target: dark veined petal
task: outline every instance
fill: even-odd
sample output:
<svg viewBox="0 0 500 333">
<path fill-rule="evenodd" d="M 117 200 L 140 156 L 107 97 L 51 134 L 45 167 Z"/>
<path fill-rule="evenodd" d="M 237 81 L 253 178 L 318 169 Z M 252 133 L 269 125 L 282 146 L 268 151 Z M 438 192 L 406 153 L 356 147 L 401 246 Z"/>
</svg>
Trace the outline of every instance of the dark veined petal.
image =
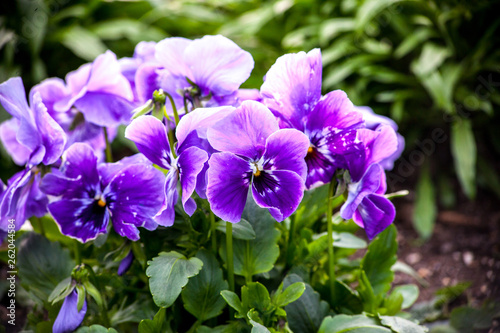
<svg viewBox="0 0 500 333">
<path fill-rule="evenodd" d="M 265 150 L 266 139 L 273 133 L 279 129 L 277 121 L 271 112 L 263 104 L 253 101 L 245 101 L 237 109 L 208 129 L 207 137 L 212 147 L 220 151 L 225 151 L 246 157 L 250 159 L 257 160 L 262 156 Z"/>
<path fill-rule="evenodd" d="M 327 150 L 325 151 L 312 148 L 310 152 L 306 155 L 305 159 L 307 166 L 307 176 L 305 185 L 307 189 L 312 189 L 330 182 L 337 168 L 340 164 L 340 157 L 336 156 L 332 154 Z"/>
<path fill-rule="evenodd" d="M 154 221 L 153 218 L 160 208 L 164 198 L 163 190 L 164 178 L 163 173 L 152 166 L 148 166 L 143 164 L 134 164 L 124 169 L 113 178 L 103 192 L 105 202 L 111 213 L 113 226 L 117 233 L 132 240 L 139 240 L 139 232 L 137 227 L 143 227 L 150 230 L 154 230 L 157 225 Z"/>
<path fill-rule="evenodd" d="M 383 173 L 383 170 L 380 165 L 376 164 L 372 164 L 368 169 L 359 182 L 352 183 L 348 185 L 348 197 L 346 201 L 341 208 L 340 213 L 341 217 L 345 219 L 351 219 L 358 206 L 359 206 L 364 197 L 370 194 L 376 193 L 376 192 L 380 186 L 381 177 L 381 173 Z"/>
<path fill-rule="evenodd" d="M 189 200 L 195 189 L 198 175 L 202 170 L 205 163 L 208 159 L 208 156 L 206 152 L 196 147 L 189 147 L 180 154 L 177 161 L 177 166 L 179 170 L 179 178 L 182 190 L 182 203 L 187 214 L 191 216 L 196 209 L 196 205 L 193 200 Z M 188 200 L 190 201 L 188 206 Z"/>
<path fill-rule="evenodd" d="M 233 154 L 225 152 L 213 154 L 209 161 L 207 195 L 212 211 L 223 220 L 235 223 L 240 221 L 242 213 L 244 209 L 251 179 L 252 171 L 248 162 Z"/>
<path fill-rule="evenodd" d="M 109 214 L 106 208 L 99 205 L 98 201 L 92 198 L 84 199 L 63 199 L 49 204 L 48 209 L 58 224 L 61 231 L 64 235 L 74 238 L 84 243 L 95 238 L 101 233 L 106 233 L 109 220 Z"/>
<path fill-rule="evenodd" d="M 391 201 L 383 196 L 374 194 L 370 194 L 365 197 L 354 214 L 353 219 L 358 225 L 363 226 L 368 237 L 371 240 L 386 228 L 394 221 L 395 215 L 395 208 Z"/>
<path fill-rule="evenodd" d="M 285 170 L 275 170 L 273 171 L 262 171 L 259 176 L 253 176 L 252 192 L 255 202 L 260 206 L 264 208 L 268 208 L 271 214 L 279 223 L 288 217 L 295 211 L 303 197 L 304 187 L 304 181 L 299 175 L 294 172 Z"/>
<path fill-rule="evenodd" d="M 304 159 L 307 153 L 309 146 L 309 141 L 306 135 L 299 131 L 294 129 L 282 129 L 270 135 L 267 140 L 266 145 L 266 150 L 263 157 L 265 170 L 287 170 L 295 172 L 304 179 L 306 179 L 307 173 L 307 166 Z"/>
<path fill-rule="evenodd" d="M 75 289 L 64 299 L 63 304 L 55 321 L 53 327 L 53 333 L 69 333 L 75 331 L 82 322 L 86 314 L 87 310 L 87 302 L 85 299 L 83 306 L 79 312 L 77 307 L 78 299 L 78 295 L 76 289 Z"/>
<path fill-rule="evenodd" d="M 301 52 L 294 54 L 287 54 L 277 59 L 276 63 L 270 68 L 265 77 L 265 81 L 261 88 L 261 94 L 263 98 L 263 102 L 271 111 L 293 127 L 302 131 L 304 130 L 305 117 L 315 106 L 321 97 L 322 64 L 320 49 L 314 49 L 307 53 Z"/>
<path fill-rule="evenodd" d="M 125 130 L 125 137 L 135 143 L 139 151 L 155 164 L 160 166 L 166 169 L 170 169 L 171 165 L 170 148 L 165 125 L 158 119 L 152 116 L 141 116 L 133 121 Z"/>
<path fill-rule="evenodd" d="M 192 41 L 186 48 L 184 52 L 184 57 L 185 63 L 191 70 L 193 75 L 192 80 L 207 93 L 210 92 L 214 95 L 228 95 L 237 90 L 241 84 L 247 80 L 254 66 L 254 62 L 252 56 L 248 52 L 243 50 L 232 41 L 227 38 L 220 35 L 214 36 L 204 36 L 203 38 Z"/>
<path fill-rule="evenodd" d="M 166 227 L 174 225 L 175 215 L 175 205 L 178 201 L 178 197 L 177 184 L 179 175 L 177 169 L 173 169 L 168 172 L 164 184 L 164 201 L 160 209 L 155 216 L 154 219 L 158 224 Z"/>
</svg>

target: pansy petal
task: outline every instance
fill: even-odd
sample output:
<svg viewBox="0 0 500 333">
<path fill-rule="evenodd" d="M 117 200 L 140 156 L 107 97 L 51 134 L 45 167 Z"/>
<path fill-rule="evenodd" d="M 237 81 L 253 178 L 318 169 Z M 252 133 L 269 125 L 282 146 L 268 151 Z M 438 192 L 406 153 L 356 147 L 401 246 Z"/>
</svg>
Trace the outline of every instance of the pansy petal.
<svg viewBox="0 0 500 333">
<path fill-rule="evenodd" d="M 144 102 L 153 98 L 153 92 L 159 88 L 159 77 L 157 73 L 158 66 L 154 64 L 145 64 L 140 66 L 135 74 L 135 82 L 136 86 L 137 94 L 139 101 Z"/>
<path fill-rule="evenodd" d="M 63 80 L 59 78 L 49 78 L 44 80 L 40 83 L 34 86 L 30 91 L 30 105 L 34 106 L 34 95 L 38 92 L 40 95 L 44 105 L 46 106 L 48 111 L 51 115 L 59 111 L 54 110 L 54 104 L 58 101 L 63 99 L 69 95 L 70 93 Z"/>
<path fill-rule="evenodd" d="M 294 54 L 288 54 L 278 58 L 276 62 L 266 74 L 264 83 L 261 87 L 261 94 L 263 98 L 263 102 L 274 114 L 290 124 L 293 127 L 303 131 L 306 115 L 314 108 L 317 102 L 321 97 L 322 64 L 321 59 L 321 54 L 319 49 L 314 49 L 307 53 L 301 52 Z"/>
<path fill-rule="evenodd" d="M 239 222 L 245 205 L 252 173 L 249 163 L 241 158 L 226 152 L 212 154 L 209 161 L 207 195 L 212 211 L 223 220 L 234 223 Z"/>
<path fill-rule="evenodd" d="M 0 102 L 7 112 L 13 116 L 19 119 L 23 119 L 30 120 L 29 122 L 33 125 L 33 119 L 30 115 L 30 110 L 26 99 L 26 95 L 22 80 L 20 77 L 14 77 L 0 84 Z"/>
<path fill-rule="evenodd" d="M 397 151 L 398 143 L 396 132 L 390 126 L 386 125 L 382 125 L 377 128 L 374 136 L 373 131 L 365 129 L 359 130 L 358 137 L 360 141 L 362 141 L 369 150 L 368 161 L 367 159 L 366 164 L 377 163 L 393 154 Z"/>
<path fill-rule="evenodd" d="M 178 174 L 177 170 L 173 169 L 167 174 L 165 181 L 164 190 L 164 196 L 165 198 L 161 208 L 155 216 L 154 219 L 158 224 L 167 227 L 173 225 L 175 220 L 175 204 L 177 203 L 178 197 L 177 185 L 178 179 Z"/>
<path fill-rule="evenodd" d="M 0 138 L 4 147 L 9 155 L 17 165 L 23 165 L 27 162 L 31 152 L 27 147 L 23 145 L 17 140 L 16 135 L 19 130 L 19 120 L 16 118 L 12 118 L 5 121 L 0 124 Z"/>
<path fill-rule="evenodd" d="M 395 215 L 395 208 L 391 201 L 383 196 L 372 194 L 365 197 L 354 214 L 353 218 L 356 223 L 363 226 L 370 241 L 371 240 L 384 230 L 394 221 Z"/>
<path fill-rule="evenodd" d="M 257 160 L 261 157 L 265 150 L 266 139 L 273 133 L 279 129 L 277 121 L 271 112 L 262 104 L 254 101 L 245 101 L 234 111 L 211 127 L 207 133 L 208 140 L 213 147 L 220 151 L 225 151 L 244 156 L 252 159 Z"/>
<path fill-rule="evenodd" d="M 133 262 L 134 256 L 132 250 L 130 250 L 126 257 L 120 261 L 119 268 L 118 267 L 117 274 L 120 276 L 124 274 L 129 269 Z"/>
<path fill-rule="evenodd" d="M 45 148 L 45 154 L 42 161 L 45 165 L 49 165 L 57 161 L 60 157 L 65 147 L 67 138 L 65 133 L 58 123 L 50 116 L 45 106 L 42 102 L 41 97 L 39 93 L 35 93 L 33 97 L 33 102 L 32 107 L 38 132 L 41 137 L 42 143 Z"/>
<path fill-rule="evenodd" d="M 294 172 L 285 170 L 276 170 L 274 171 L 263 171 L 258 177 L 254 176 L 252 187 L 252 193 L 256 203 L 263 208 L 269 208 L 270 213 L 279 223 L 291 215 L 297 208 L 303 198 L 304 184 L 304 180 Z"/>
<path fill-rule="evenodd" d="M 201 87 L 205 94 L 211 92 L 215 95 L 227 95 L 237 90 L 241 84 L 247 80 L 254 66 L 254 62 L 252 56 L 226 37 L 219 35 L 214 36 L 204 36 L 203 38 L 195 40 L 186 47 L 184 54 L 185 63 L 191 68 L 194 82 Z"/>
<path fill-rule="evenodd" d="M 48 208 L 54 219 L 58 224 L 62 234 L 76 239 L 84 243 L 95 238 L 101 233 L 106 233 L 107 227 L 109 220 L 109 214 L 106 208 L 99 206 L 97 201 L 93 198 L 75 199 L 72 200 L 64 199 L 50 203 Z"/>
<path fill-rule="evenodd" d="M 86 120 L 90 122 L 103 127 L 110 126 L 117 126 L 121 124 L 126 124 L 130 121 L 134 107 L 133 103 L 121 97 L 102 92 L 89 92 L 73 103 L 84 115 Z"/>
<path fill-rule="evenodd" d="M 184 51 L 192 42 L 191 40 L 179 37 L 174 37 L 170 38 L 167 38 L 157 43 L 156 46 L 155 57 L 157 62 L 162 65 L 165 69 L 174 76 L 188 77 L 192 79 L 191 71 L 187 65 L 184 60 Z"/>
<path fill-rule="evenodd" d="M 199 108 L 192 111 L 182 117 L 176 128 L 176 137 L 178 141 L 178 147 L 181 147 L 188 136 L 194 131 L 198 131 L 198 137 L 206 139 L 206 135 L 207 129 L 211 127 L 216 123 L 225 117 L 235 109 L 229 106 L 221 106 L 223 107 L 205 108 Z"/>
<path fill-rule="evenodd" d="M 266 143 L 266 150 L 263 157 L 264 159 L 264 170 L 287 170 L 295 172 L 305 180 L 307 175 L 307 166 L 304 159 L 307 153 L 309 146 L 309 140 L 306 135 L 299 131 L 294 129 L 282 129 L 270 135 Z"/>
<path fill-rule="evenodd" d="M 170 169 L 171 162 L 169 141 L 167 135 L 167 131 L 165 125 L 159 120 L 153 116 L 141 116 L 133 121 L 125 130 L 125 137 L 135 143 L 139 151 L 155 164 L 160 166 L 166 169 Z"/>
<path fill-rule="evenodd" d="M 111 210 L 113 226 L 117 233 L 132 240 L 138 240 L 139 238 L 136 227 L 143 227 L 154 228 L 153 218 L 160 208 L 163 201 L 163 186 L 164 176 L 160 171 L 151 166 L 140 164 L 134 164 L 124 169 L 115 176 L 103 192 L 107 207 Z"/>
<path fill-rule="evenodd" d="M 58 315 L 56 319 L 52 328 L 52 333 L 66 333 L 75 331 L 79 327 L 83 320 L 86 314 L 87 310 L 87 302 L 85 299 L 82 307 L 80 311 L 78 311 L 78 295 L 76 289 L 75 288 L 64 300 Z"/>
<path fill-rule="evenodd" d="M 99 182 L 99 176 L 97 170 L 97 159 L 92 148 L 87 143 L 75 143 L 67 149 L 63 155 L 63 161 L 60 170 L 63 175 L 68 178 L 78 179 L 82 179 L 83 183 L 97 186 Z"/>
<path fill-rule="evenodd" d="M 203 168 L 204 164 L 208 160 L 208 156 L 206 152 L 196 147 L 188 148 L 180 154 L 177 161 L 177 165 L 179 169 L 179 177 L 182 190 L 182 200 L 186 213 L 191 216 L 194 213 L 193 208 L 193 201 L 190 202 L 190 208 L 188 212 L 186 203 L 193 193 L 196 187 L 197 176 Z M 196 209 L 196 204 L 194 204 L 194 209 Z"/>
<path fill-rule="evenodd" d="M 103 163 L 98 166 L 98 170 L 100 177 L 100 181 L 103 188 L 107 187 L 110 181 L 120 172 L 126 168 L 132 165 L 137 164 L 143 164 L 146 166 L 151 166 L 152 164 L 143 154 L 139 153 L 134 155 L 125 157 L 118 161 L 114 163 Z"/>
<path fill-rule="evenodd" d="M 383 171 L 380 165 L 376 164 L 372 164 L 368 169 L 359 182 L 348 184 L 348 197 L 346 201 L 341 208 L 340 213 L 341 217 L 345 219 L 351 219 L 355 211 L 365 196 L 375 193 L 380 186 L 381 174 Z"/>
<path fill-rule="evenodd" d="M 5 190 L 2 194 L 2 199 L 0 205 L 0 217 L 12 216 L 16 214 L 17 207 L 22 197 L 27 195 L 28 191 L 28 183 L 32 177 L 33 173 L 31 169 L 24 169 L 13 176 L 9 179 L 7 188 Z M 25 221 L 19 221 L 19 223 L 23 223 Z"/>
<path fill-rule="evenodd" d="M 340 164 L 340 158 L 332 154 L 328 151 L 321 151 L 316 149 L 312 149 L 312 151 L 306 155 L 305 159 L 307 166 L 307 170 L 306 189 L 312 189 L 330 182 L 337 168 Z"/>
</svg>

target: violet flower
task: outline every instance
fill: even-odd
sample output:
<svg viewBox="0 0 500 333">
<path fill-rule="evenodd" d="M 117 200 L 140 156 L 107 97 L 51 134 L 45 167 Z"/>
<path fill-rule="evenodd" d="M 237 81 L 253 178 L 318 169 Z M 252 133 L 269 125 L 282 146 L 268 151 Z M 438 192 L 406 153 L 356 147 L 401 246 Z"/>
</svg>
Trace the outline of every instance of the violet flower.
<svg viewBox="0 0 500 333">
<path fill-rule="evenodd" d="M 261 88 L 262 101 L 279 119 L 281 128 L 295 128 L 305 133 L 309 139 L 310 145 L 306 159 L 308 170 L 306 182 L 306 188 L 311 189 L 329 182 L 337 169 L 346 167 L 344 155 L 359 149 L 359 141 L 356 136 L 356 130 L 364 126 L 361 114 L 356 112 L 353 105 L 344 92 L 339 90 L 331 92 L 322 97 L 321 92 L 322 68 L 320 49 L 315 49 L 307 53 L 288 54 L 279 58 L 266 74 L 265 81 Z"/>
<path fill-rule="evenodd" d="M 129 122 L 135 105 L 133 104 L 134 96 L 129 82 L 121 72 L 120 66 L 114 53 L 107 50 L 104 54 L 100 55 L 91 63 L 82 65 L 79 69 L 66 75 L 66 81 L 67 87 L 70 92 L 68 96 L 54 103 L 54 109 L 60 112 L 64 112 L 69 110 L 73 107 L 83 114 L 86 121 L 102 127 L 108 126 L 112 127 Z"/>
<path fill-rule="evenodd" d="M 161 68 L 150 67 L 149 74 L 142 73 L 142 84 L 146 84 L 156 81 L 159 87 L 172 96 L 178 109 L 184 107 L 184 97 L 193 109 L 199 106 L 208 107 L 227 105 L 234 105 L 237 101 L 238 87 L 248 78 L 254 66 L 252 56 L 230 40 L 220 35 L 215 36 L 207 36 L 192 41 L 187 39 L 175 37 L 162 40 L 156 45 L 156 59 Z"/>
<path fill-rule="evenodd" d="M 54 333 L 67 333 L 74 332 L 82 323 L 87 311 L 87 302 L 88 301 L 84 300 L 83 306 L 79 312 L 78 309 L 78 294 L 75 288 L 64 300 L 61 308 L 56 319 L 52 328 Z"/>
<path fill-rule="evenodd" d="M 237 109 L 208 129 L 207 137 L 212 147 L 222 152 L 214 153 L 209 161 L 207 195 L 212 211 L 223 220 L 235 223 L 240 221 L 250 186 L 252 187 L 252 195 L 255 201 L 260 207 L 268 208 L 272 216 L 278 221 L 282 221 L 293 213 L 299 204 L 303 196 L 304 182 L 307 170 L 304 159 L 309 145 L 307 137 L 302 133 L 294 129 L 286 129 L 280 130 L 277 121 L 271 112 L 262 104 L 252 101 L 245 101 Z"/>
<path fill-rule="evenodd" d="M 101 233 L 106 233 L 110 218 L 116 232 L 120 235 L 135 241 L 139 239 L 139 232 L 138 227 L 143 227 L 149 230 L 154 230 L 157 226 L 153 218 L 160 208 L 163 200 L 162 185 L 163 175 L 151 165 L 146 163 L 145 158 L 140 155 L 126 158 L 116 163 L 105 163 L 98 165 L 96 157 L 91 147 L 84 143 L 75 143 L 63 154 L 63 162 L 58 172 L 54 170 L 43 178 L 41 188 L 46 194 L 57 196 L 57 200 L 50 203 L 48 209 L 58 224 L 62 233 L 83 242 L 94 239 Z"/>
<path fill-rule="evenodd" d="M 351 219 L 361 227 L 364 228 L 369 240 L 371 240 L 393 222 L 395 217 L 395 208 L 391 201 L 383 196 L 386 190 L 386 183 L 384 169 L 378 164 L 372 164 L 359 181 L 348 184 L 348 197 L 341 209 L 340 213 L 343 219 Z"/>
<path fill-rule="evenodd" d="M 155 217 L 155 221 L 162 226 L 169 226 L 173 225 L 175 217 L 175 212 L 174 207 L 178 200 L 177 182 L 181 182 L 182 196 L 181 200 L 186 213 L 191 216 L 197 208 L 196 203 L 191 197 L 196 187 L 197 177 L 208 158 L 207 153 L 196 146 L 192 146 L 181 151 L 177 151 L 178 156 L 176 158 L 172 155 L 166 127 L 161 121 L 152 116 L 141 116 L 133 121 L 126 129 L 125 136 L 136 144 L 138 150 L 147 157 L 150 161 L 164 169 L 169 170 L 164 182 L 164 190 L 165 200 L 161 209 Z"/>
</svg>

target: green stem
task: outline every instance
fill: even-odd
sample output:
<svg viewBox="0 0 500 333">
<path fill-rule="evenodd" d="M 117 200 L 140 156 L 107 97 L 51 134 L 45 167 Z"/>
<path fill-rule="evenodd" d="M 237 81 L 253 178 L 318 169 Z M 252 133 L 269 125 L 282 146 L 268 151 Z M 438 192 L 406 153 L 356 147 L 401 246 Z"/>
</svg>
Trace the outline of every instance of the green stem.
<svg viewBox="0 0 500 333">
<path fill-rule="evenodd" d="M 174 117 L 176 125 L 179 123 L 179 117 L 178 112 L 172 97 L 167 93 L 164 94 L 170 99 L 168 100 L 170 100 L 174 115 Z"/>
<path fill-rule="evenodd" d="M 330 296 L 331 304 L 333 304 L 335 295 L 334 291 L 335 281 L 335 270 L 334 263 L 335 259 L 334 256 L 333 237 L 332 214 L 332 200 L 334 193 L 335 185 L 336 183 L 334 179 L 330 182 L 327 200 L 327 223 L 328 245 L 328 252 L 329 274 L 329 278 Z"/>
<path fill-rule="evenodd" d="M 294 213 L 291 217 L 290 228 L 288 236 L 288 240 L 286 252 L 286 266 L 290 265 L 293 259 L 292 256 L 293 250 L 292 252 L 293 245 L 293 241 L 295 230 L 295 219 L 296 215 Z"/>
<path fill-rule="evenodd" d="M 80 244 L 76 239 L 74 242 L 74 252 L 76 264 L 79 265 L 82 263 L 80 249 Z"/>
<path fill-rule="evenodd" d="M 45 232 L 43 224 L 40 218 L 34 216 L 33 219 L 33 220 L 37 222 L 36 223 L 38 226 L 40 230 L 40 234 L 43 236 L 45 236 Z"/>
<path fill-rule="evenodd" d="M 232 223 L 230 222 L 226 222 L 226 248 L 228 276 L 229 287 L 230 291 L 235 292 L 234 277 L 234 272 L 233 253 L 233 249 L 232 228 Z"/>
<path fill-rule="evenodd" d="M 105 127 L 103 127 L 104 134 L 106 146 L 106 151 L 105 149 L 106 155 L 106 160 L 108 163 L 112 163 L 113 161 L 111 150 L 111 148 L 108 136 L 107 128 Z"/>
<path fill-rule="evenodd" d="M 168 136 L 171 152 L 174 158 L 176 158 L 177 157 L 175 152 L 174 143 L 174 132 L 173 130 L 169 130 L 168 132 Z"/>
<path fill-rule="evenodd" d="M 213 254 L 217 254 L 217 246 L 216 231 L 215 216 L 211 209 L 208 211 L 210 212 L 211 230 L 211 235 L 212 251 L 215 253 Z"/>
</svg>

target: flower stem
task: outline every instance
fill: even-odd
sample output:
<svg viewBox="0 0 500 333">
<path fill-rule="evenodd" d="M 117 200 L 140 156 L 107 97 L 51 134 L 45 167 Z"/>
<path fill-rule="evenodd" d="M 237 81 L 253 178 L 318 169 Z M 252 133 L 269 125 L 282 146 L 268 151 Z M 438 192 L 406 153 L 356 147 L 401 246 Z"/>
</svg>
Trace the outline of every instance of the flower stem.
<svg viewBox="0 0 500 333">
<path fill-rule="evenodd" d="M 74 242 L 74 249 L 75 261 L 77 265 L 80 265 L 82 263 L 80 249 L 80 244 L 76 239 Z"/>
<path fill-rule="evenodd" d="M 106 146 L 106 160 L 108 163 L 112 163 L 113 161 L 112 155 L 111 148 L 108 136 L 107 128 L 105 127 L 103 127 L 104 135 Z"/>
<path fill-rule="evenodd" d="M 293 251 L 292 250 L 293 242 L 293 238 L 295 231 L 295 219 L 296 215 L 294 213 L 291 217 L 290 226 L 288 237 L 287 247 L 286 252 L 286 266 L 289 266 L 293 260 L 292 255 Z"/>
<path fill-rule="evenodd" d="M 175 122 L 176 126 L 179 122 L 179 117 L 178 112 L 172 97 L 170 94 L 166 93 L 165 94 L 169 99 L 170 100 L 174 115 Z"/>
<path fill-rule="evenodd" d="M 176 158 L 177 157 L 175 152 L 174 143 L 174 132 L 173 130 L 169 130 L 168 133 L 169 144 L 170 146 L 171 152 L 174 158 Z"/>
<path fill-rule="evenodd" d="M 215 216 L 211 209 L 208 211 L 210 212 L 211 230 L 211 235 L 212 251 L 215 253 L 213 254 L 217 254 L 217 248 L 216 231 Z"/>
<path fill-rule="evenodd" d="M 336 183 L 335 179 L 330 182 L 327 200 L 327 223 L 328 245 L 328 255 L 329 277 L 330 299 L 332 304 L 334 303 L 334 299 L 335 295 L 334 291 L 335 281 L 335 270 L 334 263 L 335 259 L 334 256 L 333 237 L 332 214 L 332 199 L 334 194 L 334 190 Z"/>
<path fill-rule="evenodd" d="M 230 291 L 234 292 L 235 291 L 234 280 L 234 272 L 233 253 L 233 249 L 232 228 L 232 223 L 230 222 L 226 222 L 226 248 L 228 276 L 229 287 Z"/>
</svg>

